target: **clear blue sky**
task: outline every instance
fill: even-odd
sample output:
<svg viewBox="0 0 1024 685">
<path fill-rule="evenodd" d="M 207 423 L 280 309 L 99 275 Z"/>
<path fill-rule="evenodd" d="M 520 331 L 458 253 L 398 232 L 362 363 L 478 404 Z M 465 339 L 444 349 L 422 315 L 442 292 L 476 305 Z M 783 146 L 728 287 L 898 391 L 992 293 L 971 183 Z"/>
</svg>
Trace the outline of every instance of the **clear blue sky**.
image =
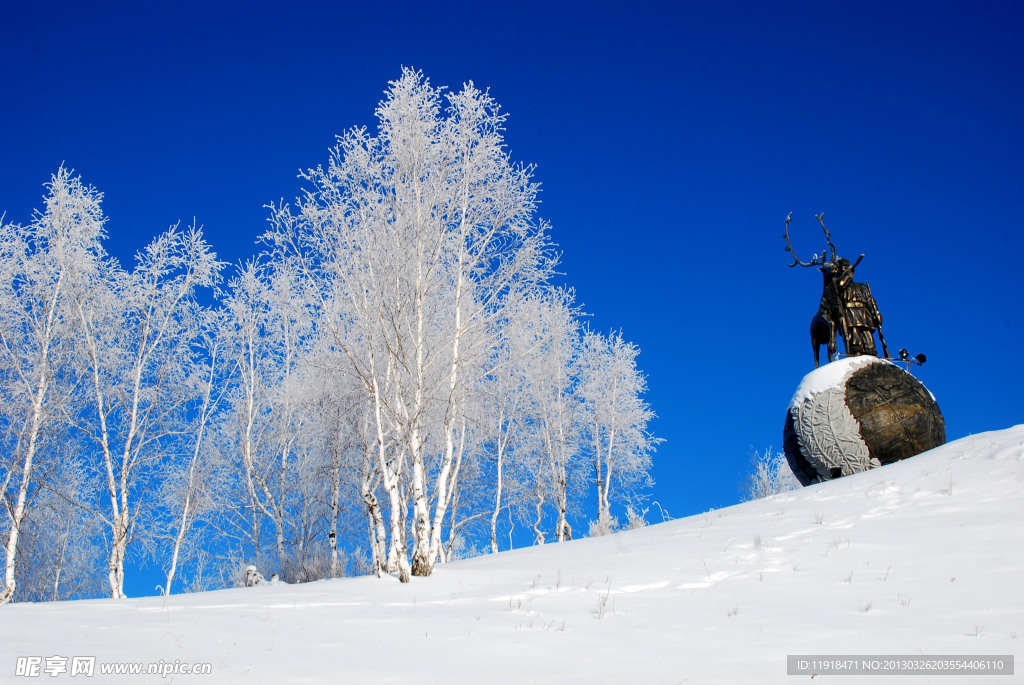
<svg viewBox="0 0 1024 685">
<path fill-rule="evenodd" d="M 813 363 L 807 328 L 820 296 L 820 275 L 810 269 L 788 269 L 782 236 L 785 216 L 793 210 L 792 239 L 804 258 L 824 247 L 813 214 L 824 211 L 841 255 L 866 254 L 857 278 L 871 282 L 891 348 L 927 353 L 929 362 L 917 372 L 944 410 L 949 439 L 1024 422 L 1020 261 L 1024 244 L 1024 4 L 1017 2 L 827 2 L 504 3 L 8 2 L 0 5 L 0 212 L 23 223 L 41 202 L 43 184 L 62 162 L 104 193 L 113 252 L 126 262 L 161 229 L 196 217 L 222 258 L 232 263 L 253 255 L 268 214 L 262 205 L 300 192 L 297 170 L 324 162 L 335 135 L 354 125 L 374 125 L 373 109 L 403 64 L 424 70 L 434 84 L 487 86 L 509 114 L 507 140 L 514 159 L 534 164 L 543 189 L 541 210 L 564 254 L 563 270 L 598 329 L 619 328 L 642 348 L 640 364 L 648 375 L 655 433 L 668 440 L 656 455 L 654 498 L 675 517 L 734 504 L 753 448 L 779 447 L 787 401 Z"/>
</svg>

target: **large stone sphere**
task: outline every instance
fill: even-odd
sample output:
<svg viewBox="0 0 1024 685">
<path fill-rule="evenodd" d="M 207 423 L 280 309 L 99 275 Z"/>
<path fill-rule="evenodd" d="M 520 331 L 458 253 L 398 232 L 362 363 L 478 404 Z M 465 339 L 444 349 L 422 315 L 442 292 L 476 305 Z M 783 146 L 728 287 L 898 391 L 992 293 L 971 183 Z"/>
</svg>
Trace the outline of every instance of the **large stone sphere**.
<svg viewBox="0 0 1024 685">
<path fill-rule="evenodd" d="M 805 376 L 789 404 L 784 430 L 784 451 L 797 478 L 805 485 L 855 473 L 911 457 L 945 443 L 945 424 L 937 403 L 927 388 L 910 373 L 890 362 L 875 357 L 860 356 L 841 359 L 821 367 Z"/>
</svg>

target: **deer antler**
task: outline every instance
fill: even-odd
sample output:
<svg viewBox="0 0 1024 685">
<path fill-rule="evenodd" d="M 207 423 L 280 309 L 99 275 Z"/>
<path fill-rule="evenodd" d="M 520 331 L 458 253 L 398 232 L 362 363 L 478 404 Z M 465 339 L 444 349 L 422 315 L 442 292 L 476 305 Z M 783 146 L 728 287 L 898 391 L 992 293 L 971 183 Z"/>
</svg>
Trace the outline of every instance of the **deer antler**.
<svg viewBox="0 0 1024 685">
<path fill-rule="evenodd" d="M 816 253 L 811 262 L 803 262 L 797 257 L 792 247 L 788 231 L 788 227 L 792 217 L 791 211 L 786 220 L 785 233 L 784 237 L 787 243 L 786 250 L 793 256 L 794 262 L 788 265 L 793 268 L 798 265 L 806 267 L 819 266 L 827 263 L 825 253 L 819 257 Z M 833 261 L 835 258 L 835 250 L 830 241 L 828 242 L 833 251 Z M 826 236 L 830 235 L 826 229 Z"/>
<path fill-rule="evenodd" d="M 830 261 L 835 262 L 837 258 L 837 252 L 835 247 L 831 240 L 831 234 L 824 224 L 823 220 L 824 212 L 820 213 L 822 214 L 815 215 L 821 226 L 825 234 L 827 242 L 831 252 L 831 257 Z"/>
</svg>

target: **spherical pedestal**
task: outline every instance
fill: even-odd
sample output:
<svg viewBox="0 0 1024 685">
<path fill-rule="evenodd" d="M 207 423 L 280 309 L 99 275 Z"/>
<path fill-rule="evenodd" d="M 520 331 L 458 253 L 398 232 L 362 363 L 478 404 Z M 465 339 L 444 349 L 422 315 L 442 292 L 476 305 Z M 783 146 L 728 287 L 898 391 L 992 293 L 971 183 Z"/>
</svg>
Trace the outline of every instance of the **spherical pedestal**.
<svg viewBox="0 0 1024 685">
<path fill-rule="evenodd" d="M 784 431 L 784 451 L 797 478 L 805 485 L 847 475 L 904 459 L 945 443 L 944 419 L 933 396 L 914 376 L 890 362 L 873 357 L 863 356 L 842 359 L 819 368 L 805 376 L 789 404 Z"/>
</svg>

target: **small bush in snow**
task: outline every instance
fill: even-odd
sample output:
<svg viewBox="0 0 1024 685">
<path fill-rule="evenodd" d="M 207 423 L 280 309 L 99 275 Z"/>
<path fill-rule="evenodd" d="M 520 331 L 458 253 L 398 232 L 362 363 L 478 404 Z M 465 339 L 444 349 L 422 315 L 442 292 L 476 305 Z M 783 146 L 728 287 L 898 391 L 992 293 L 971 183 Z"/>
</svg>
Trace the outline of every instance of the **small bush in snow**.
<svg viewBox="0 0 1024 685">
<path fill-rule="evenodd" d="M 648 510 L 647 509 L 637 512 L 631 507 L 627 507 L 627 521 L 625 529 L 629 530 L 633 530 L 647 526 L 648 524 L 645 517 Z"/>
<path fill-rule="evenodd" d="M 743 488 L 744 492 L 744 500 L 748 501 L 762 498 L 767 496 L 797 489 L 801 486 L 793 473 L 785 456 L 782 452 L 773 453 L 770 447 L 761 454 L 755 452 L 753 460 L 753 471 L 748 476 Z"/>
<path fill-rule="evenodd" d="M 601 516 L 596 520 L 589 521 L 588 537 L 598 537 L 614 533 L 623 530 L 632 530 L 644 527 L 649 525 L 645 518 L 647 511 L 646 509 L 638 512 L 631 507 L 627 507 L 626 515 L 627 520 L 624 525 L 614 516 Z"/>
<path fill-rule="evenodd" d="M 616 517 L 608 515 L 606 516 L 602 515 L 596 520 L 589 521 L 588 537 L 597 537 L 611 534 L 615 532 L 619 529 L 620 525 Z"/>
</svg>

